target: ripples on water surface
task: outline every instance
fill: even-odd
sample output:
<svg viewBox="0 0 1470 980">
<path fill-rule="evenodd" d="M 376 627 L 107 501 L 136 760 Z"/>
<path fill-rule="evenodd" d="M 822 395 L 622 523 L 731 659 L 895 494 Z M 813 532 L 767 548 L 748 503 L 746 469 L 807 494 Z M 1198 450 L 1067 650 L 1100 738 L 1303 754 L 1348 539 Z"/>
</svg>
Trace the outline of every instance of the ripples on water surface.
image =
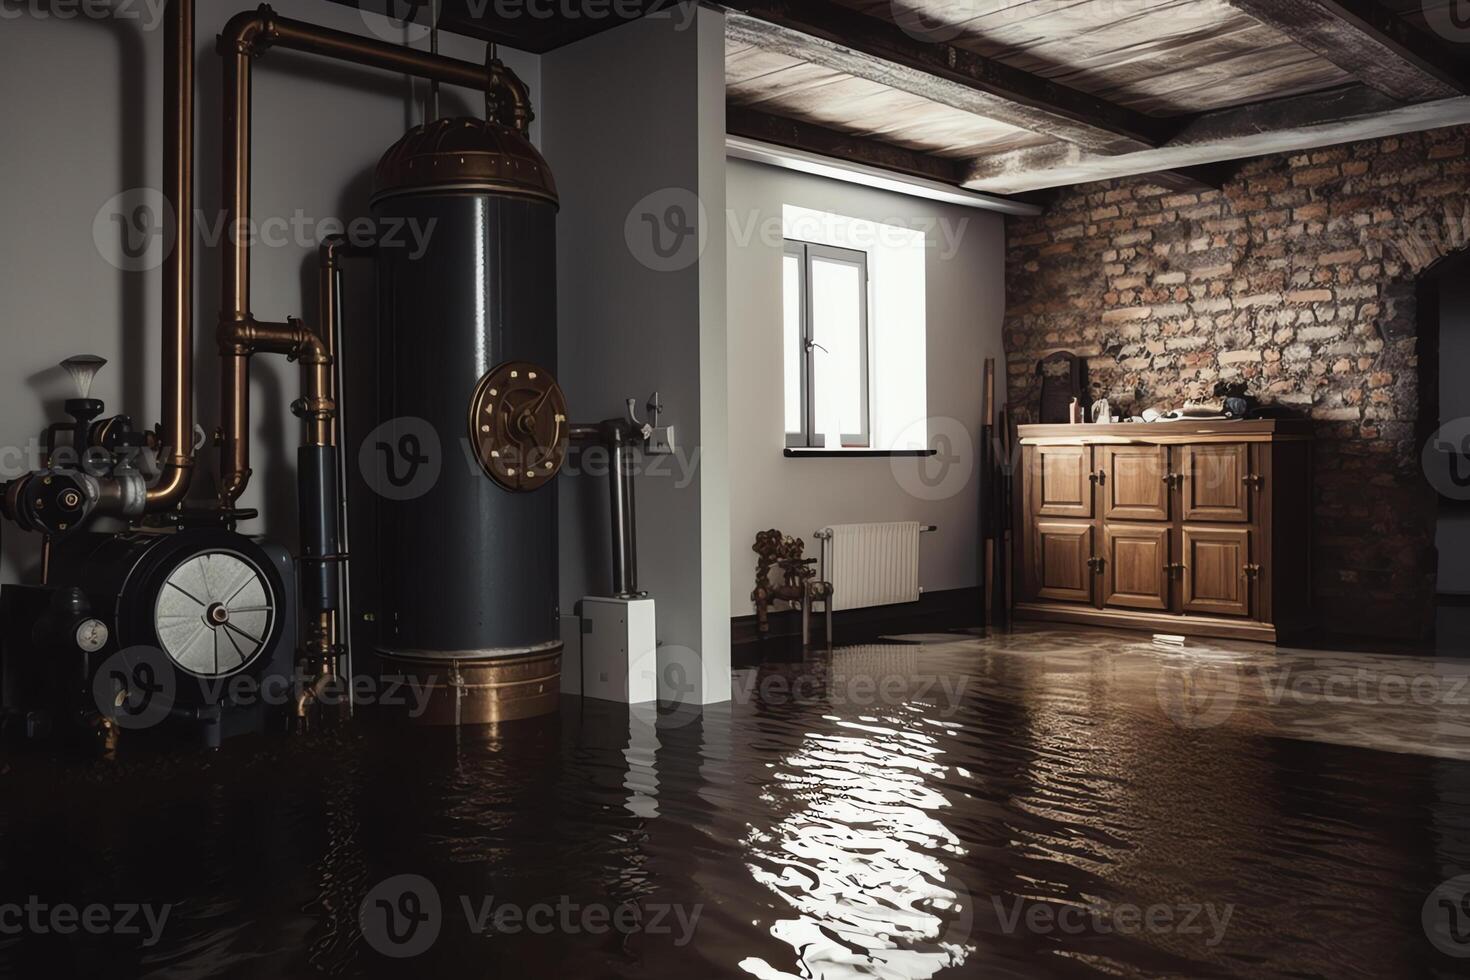
<svg viewBox="0 0 1470 980">
<path fill-rule="evenodd" d="M 1004 639 L 930 637 L 925 645 L 865 647 L 737 674 L 737 702 L 700 712 L 656 713 L 567 699 L 560 717 L 482 733 L 348 731 L 328 738 L 235 745 L 213 756 L 63 766 L 34 755 L 13 756 L 0 786 L 0 901 L 170 905 L 160 941 L 146 948 L 139 936 L 0 934 L 0 973 L 27 977 L 532 976 L 611 977 L 1464 976 L 1426 937 L 1420 912 L 1436 884 L 1470 870 L 1470 740 L 1463 703 L 1375 705 L 1280 697 L 1281 683 L 1363 668 L 1404 670 L 1406 661 L 1209 648 L 1167 652 L 1130 639 L 1036 630 Z M 388 959 L 365 940 L 358 910 L 400 874 L 428 884 L 439 904 L 438 937 L 415 959 Z M 475 933 L 469 922 L 485 907 L 639 909 L 644 928 Z M 1450 689 L 1461 667 L 1417 661 Z M 403 911 L 431 914 L 420 893 Z"/>
</svg>

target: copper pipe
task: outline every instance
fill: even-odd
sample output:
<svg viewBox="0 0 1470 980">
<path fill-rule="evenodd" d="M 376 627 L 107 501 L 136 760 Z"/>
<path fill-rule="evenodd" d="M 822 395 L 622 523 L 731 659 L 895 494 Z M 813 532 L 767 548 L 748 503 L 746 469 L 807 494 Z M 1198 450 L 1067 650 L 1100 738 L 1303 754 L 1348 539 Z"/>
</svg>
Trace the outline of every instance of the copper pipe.
<svg viewBox="0 0 1470 980">
<path fill-rule="evenodd" d="M 175 243 L 165 262 L 164 275 L 162 365 L 162 465 L 159 481 L 147 491 L 146 507 L 150 511 L 168 510 L 180 504 L 189 489 L 195 458 L 193 435 L 193 276 L 195 28 L 195 0 L 170 0 L 167 12 L 165 42 L 167 53 L 165 72 L 165 196 L 173 211 Z"/>
<path fill-rule="evenodd" d="M 485 69 L 486 77 L 486 118 L 495 120 L 508 127 L 516 129 L 529 138 L 531 123 L 535 117 L 528 88 L 523 81 L 505 66 L 494 54 L 490 47 Z M 509 119 L 504 118 L 508 109 Z M 509 106 L 502 104 L 503 99 Z"/>
<path fill-rule="evenodd" d="M 221 429 L 221 473 L 219 496 L 223 506 L 231 506 L 243 493 L 251 475 L 248 433 L 246 429 L 249 417 L 249 350 L 237 349 L 230 352 L 222 351 L 222 400 L 224 424 Z"/>
<path fill-rule="evenodd" d="M 373 254 L 373 248 L 351 245 L 345 237 L 333 235 L 324 240 L 319 247 L 319 279 L 318 332 L 323 342 L 329 365 L 333 366 L 326 395 L 340 410 L 341 400 L 339 382 L 341 371 L 339 362 L 341 321 L 340 290 L 341 257 L 367 257 Z M 322 445 L 339 445 L 337 434 L 333 432 L 327 441 L 316 443 Z"/>
<path fill-rule="evenodd" d="M 520 80 L 496 61 L 483 65 L 419 51 L 278 16 L 266 3 L 255 10 L 234 15 L 219 36 L 218 49 L 223 59 L 223 185 L 226 229 L 232 230 L 223 259 L 222 296 L 217 340 L 223 363 L 220 506 L 233 507 L 250 480 L 248 415 L 249 357 L 257 351 L 296 354 L 289 339 L 276 336 L 255 321 L 250 311 L 250 259 L 248 235 L 242 232 L 250 217 L 252 59 L 274 45 L 436 81 L 491 91 L 508 90 L 515 115 L 529 126 L 529 103 Z M 330 390 L 330 341 L 317 341 L 326 351 L 326 362 L 308 360 L 308 386 L 317 386 L 315 394 L 308 390 L 309 439 L 330 439 L 331 424 L 324 414 L 334 402 Z M 325 322 L 318 329 L 330 332 Z M 300 354 L 317 357 L 303 349 Z"/>
</svg>

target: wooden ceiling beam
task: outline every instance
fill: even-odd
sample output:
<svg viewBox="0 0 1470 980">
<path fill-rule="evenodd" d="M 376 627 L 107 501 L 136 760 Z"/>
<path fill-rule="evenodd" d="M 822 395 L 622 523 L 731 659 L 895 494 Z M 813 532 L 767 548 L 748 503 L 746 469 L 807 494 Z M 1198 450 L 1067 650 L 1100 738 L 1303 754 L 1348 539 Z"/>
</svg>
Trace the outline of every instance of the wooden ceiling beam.
<svg viewBox="0 0 1470 980">
<path fill-rule="evenodd" d="M 961 183 L 970 175 L 970 162 L 935 156 L 868 137 L 857 136 L 800 120 L 768 113 L 732 102 L 727 105 L 726 130 L 730 135 L 914 177 L 940 182 L 962 190 Z M 1228 164 L 1161 172 L 1152 176 L 1161 185 L 1175 190 L 1198 193 L 1223 187 L 1234 168 Z"/>
<path fill-rule="evenodd" d="M 734 103 L 727 105 L 726 130 L 731 135 L 879 168 L 901 174 L 942 182 L 956 187 L 969 168 L 964 162 L 937 157 L 873 139 L 855 136 L 802 121 L 774 115 Z"/>
<path fill-rule="evenodd" d="M 1165 141 L 1171 129 L 1168 123 L 1047 80 L 954 45 L 917 39 L 887 20 L 861 14 L 826 0 L 719 0 L 727 10 L 727 38 L 866 80 L 1029 131 L 1046 135 L 1096 154 L 1117 154 L 1146 149 Z"/>
<path fill-rule="evenodd" d="M 1197 167 L 1260 156 L 1285 153 L 1470 123 L 1470 96 L 1408 105 L 1362 85 L 1203 114 L 1189 122 L 1177 137 L 1160 147 L 1129 154 L 1106 156 L 1059 144 L 985 156 L 972 162 L 962 185 L 968 189 L 997 194 L 1014 194 L 1067 185 Z"/>
<path fill-rule="evenodd" d="M 1378 91 L 1405 102 L 1419 102 L 1454 97 L 1470 92 L 1470 75 L 1462 58 L 1457 57 L 1441 40 L 1406 21 L 1377 0 L 1226 0 L 1231 6 L 1274 29 Z"/>
</svg>

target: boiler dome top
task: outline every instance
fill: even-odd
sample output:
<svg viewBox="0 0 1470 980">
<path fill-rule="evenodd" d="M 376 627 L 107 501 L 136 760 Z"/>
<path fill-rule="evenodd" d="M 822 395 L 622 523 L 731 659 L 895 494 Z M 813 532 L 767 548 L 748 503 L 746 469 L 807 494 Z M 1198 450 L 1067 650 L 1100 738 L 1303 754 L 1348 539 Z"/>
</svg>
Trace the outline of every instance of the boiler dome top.
<svg viewBox="0 0 1470 980">
<path fill-rule="evenodd" d="M 374 176 L 373 201 L 401 194 L 430 193 L 463 193 L 526 196 L 559 204 L 554 178 L 547 163 L 531 142 L 515 129 L 477 118 L 443 118 L 411 130 L 385 153 L 378 165 Z"/>
</svg>

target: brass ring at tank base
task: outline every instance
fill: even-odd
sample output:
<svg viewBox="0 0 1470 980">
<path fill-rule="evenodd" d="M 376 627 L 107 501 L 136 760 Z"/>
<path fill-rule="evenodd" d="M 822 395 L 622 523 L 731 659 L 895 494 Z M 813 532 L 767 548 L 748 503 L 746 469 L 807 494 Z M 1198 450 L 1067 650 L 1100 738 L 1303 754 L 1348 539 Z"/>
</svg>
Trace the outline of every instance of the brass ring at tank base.
<svg viewBox="0 0 1470 980">
<path fill-rule="evenodd" d="M 551 373 L 533 363 L 515 361 L 498 364 L 480 380 L 471 399 L 469 417 L 470 438 L 480 465 L 491 479 L 508 491 L 522 493 L 538 490 L 556 476 L 564 465 L 569 441 L 565 395 Z"/>
</svg>

